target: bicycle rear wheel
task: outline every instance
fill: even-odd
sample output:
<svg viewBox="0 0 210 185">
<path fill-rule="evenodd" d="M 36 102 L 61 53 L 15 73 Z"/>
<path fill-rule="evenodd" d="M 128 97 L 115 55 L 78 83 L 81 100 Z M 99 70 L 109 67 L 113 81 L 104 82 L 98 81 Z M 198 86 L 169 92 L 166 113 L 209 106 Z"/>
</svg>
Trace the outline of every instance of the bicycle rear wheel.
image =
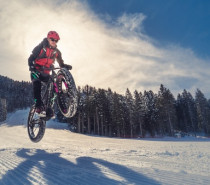
<svg viewBox="0 0 210 185">
<path fill-rule="evenodd" d="M 35 111 L 35 106 L 33 105 L 30 110 L 27 123 L 27 128 L 29 137 L 31 141 L 36 143 L 40 141 L 43 137 L 45 132 L 46 122 L 45 120 L 39 117 Z"/>
<path fill-rule="evenodd" d="M 73 117 L 76 113 L 78 104 L 78 99 L 76 86 L 72 75 L 71 74 L 67 69 L 63 68 L 64 69 L 59 70 L 57 74 L 57 78 L 56 81 L 58 88 L 58 92 L 57 103 L 59 108 L 61 112 L 65 117 L 69 118 Z"/>
</svg>

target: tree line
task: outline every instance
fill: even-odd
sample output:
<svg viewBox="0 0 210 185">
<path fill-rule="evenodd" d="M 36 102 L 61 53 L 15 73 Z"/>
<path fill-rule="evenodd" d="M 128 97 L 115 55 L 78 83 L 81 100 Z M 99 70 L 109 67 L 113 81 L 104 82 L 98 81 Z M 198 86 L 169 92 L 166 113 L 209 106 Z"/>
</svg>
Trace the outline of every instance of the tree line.
<svg viewBox="0 0 210 185">
<path fill-rule="evenodd" d="M 73 118 L 67 119 L 61 115 L 61 114 L 56 107 L 57 119 L 60 121 L 69 123 L 72 129 L 79 133 L 95 134 L 104 136 L 117 137 L 144 137 L 148 135 L 153 136 L 173 135 L 178 132 L 194 134 L 201 132 L 209 136 L 210 134 L 210 102 L 198 88 L 195 94 L 195 98 L 186 89 L 176 97 L 176 100 L 170 90 L 165 87 L 161 84 L 158 93 L 151 91 L 138 92 L 136 89 L 132 94 L 128 88 L 124 95 L 114 92 L 109 88 L 108 90 L 97 88 L 87 85 L 83 87 L 78 87 L 78 96 L 79 98 L 77 114 Z M 8 77 L 0 76 L 0 116 L 5 118 L 5 114 L 19 109 L 23 109 L 31 106 L 33 102 L 32 89 L 32 82 L 21 82 L 10 79 Z"/>
<path fill-rule="evenodd" d="M 135 90 L 132 94 L 128 88 L 123 96 L 109 89 L 108 90 L 102 89 L 97 89 L 88 85 L 82 88 L 78 87 L 79 104 L 77 113 L 75 117 L 70 119 L 66 119 L 60 113 L 57 118 L 61 121 L 69 122 L 74 130 L 79 133 L 95 134 L 104 136 L 117 137 L 144 137 L 148 135 L 151 136 L 166 136 L 164 135 L 172 136 L 177 132 L 194 134 L 195 136 L 199 131 L 210 136 L 210 100 L 207 100 L 202 92 L 198 88 L 195 94 L 195 99 L 191 94 L 185 90 L 177 96 L 176 100 L 170 90 L 165 87 L 161 84 L 157 94 L 150 90 L 143 93 Z"/>
<path fill-rule="evenodd" d="M 1 101 L 0 102 L 0 106 L 2 110 L 3 112 L 12 112 L 19 109 L 23 109 L 28 107 L 32 104 L 33 100 L 32 95 L 32 85 L 30 82 L 26 82 L 22 81 L 22 82 L 12 80 L 12 79 L 0 75 L 0 97 Z M 5 106 L 7 110 L 3 110 L 5 108 Z"/>
</svg>

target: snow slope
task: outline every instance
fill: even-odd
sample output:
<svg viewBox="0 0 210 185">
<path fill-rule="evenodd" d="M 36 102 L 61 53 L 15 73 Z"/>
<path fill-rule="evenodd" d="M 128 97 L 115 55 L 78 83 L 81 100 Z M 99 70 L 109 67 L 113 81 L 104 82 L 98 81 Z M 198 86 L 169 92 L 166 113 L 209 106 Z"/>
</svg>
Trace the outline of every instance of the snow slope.
<svg viewBox="0 0 210 185">
<path fill-rule="evenodd" d="M 0 125 L 0 185 L 39 184 L 52 184 L 101 185 L 134 184 L 149 184 L 153 185 L 162 184 L 169 184 L 173 185 L 178 184 L 210 184 L 210 139 L 191 139 L 193 138 L 181 139 L 167 138 L 155 140 L 122 139 L 90 136 L 73 133 L 67 130 L 67 125 L 50 121 L 44 137 L 42 141 L 38 143 L 32 143 L 29 139 L 27 134 L 26 125 L 28 110 L 20 110 L 15 113 L 9 115 L 7 120 Z"/>
</svg>

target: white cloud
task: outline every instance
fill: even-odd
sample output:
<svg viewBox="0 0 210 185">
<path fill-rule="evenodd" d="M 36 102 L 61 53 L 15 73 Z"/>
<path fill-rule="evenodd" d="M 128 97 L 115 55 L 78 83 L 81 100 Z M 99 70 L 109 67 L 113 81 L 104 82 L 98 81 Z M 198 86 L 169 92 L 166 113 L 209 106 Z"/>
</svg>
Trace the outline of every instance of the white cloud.
<svg viewBox="0 0 210 185">
<path fill-rule="evenodd" d="M 32 50 L 46 35 L 48 31 L 55 30 L 60 34 L 61 40 L 58 44 L 58 48 L 61 50 L 65 62 L 73 65 L 72 72 L 78 85 L 90 84 L 96 87 L 105 88 L 111 87 L 114 90 L 123 94 L 127 87 L 132 90 L 136 89 L 140 91 L 153 89 L 157 93 L 161 82 L 174 93 L 180 92 L 185 88 L 190 91 L 199 88 L 206 94 L 210 94 L 209 88 L 210 84 L 208 80 L 210 76 L 208 70 L 210 66 L 207 62 L 196 57 L 191 50 L 172 45 L 162 48 L 156 45 L 155 41 L 144 33 L 143 21 L 147 18 L 142 14 L 123 14 L 117 21 L 115 25 L 110 25 L 104 22 L 95 14 L 91 10 L 87 4 L 74 0 L 66 1 L 43 1 L 21 0 L 6 1 L 0 0 L 1 5 L 0 10 L 0 39 L 1 43 L 0 50 L 0 75 L 6 75 L 17 80 L 30 80 L 28 71 L 27 60 Z"/>
<path fill-rule="evenodd" d="M 144 14 L 140 13 L 130 14 L 125 14 L 127 13 L 123 14 L 120 18 L 119 16 L 117 23 L 126 29 L 130 31 L 138 31 L 138 32 L 143 30 L 143 26 L 142 24 L 146 17 Z"/>
</svg>

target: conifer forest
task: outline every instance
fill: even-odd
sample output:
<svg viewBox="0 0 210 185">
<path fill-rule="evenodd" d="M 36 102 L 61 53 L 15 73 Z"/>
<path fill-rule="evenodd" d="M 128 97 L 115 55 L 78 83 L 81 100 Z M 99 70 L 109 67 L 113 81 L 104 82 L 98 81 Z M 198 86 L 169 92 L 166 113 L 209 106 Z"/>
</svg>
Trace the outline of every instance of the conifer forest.
<svg viewBox="0 0 210 185">
<path fill-rule="evenodd" d="M 138 137 L 150 137 L 173 136 L 177 133 L 194 135 L 201 133 L 210 136 L 210 100 L 205 97 L 201 90 L 197 89 L 194 97 L 186 90 L 174 97 L 170 90 L 165 87 L 161 84 L 158 92 L 148 91 L 140 92 L 136 89 L 133 93 L 127 88 L 124 95 L 114 92 L 110 89 L 99 89 L 87 85 L 83 87 L 78 87 L 78 96 L 79 98 L 77 114 L 72 118 L 66 118 L 62 116 L 57 107 L 55 107 L 57 118 L 60 122 L 68 122 L 72 130 L 79 133 L 90 134 L 112 137 L 137 138 Z M 15 81 L 6 77 L 0 76 L 0 121 L 5 121 L 7 112 L 12 112 L 19 109 L 24 109 L 29 107 L 33 104 L 32 85 L 30 82 L 21 82 Z"/>
</svg>

